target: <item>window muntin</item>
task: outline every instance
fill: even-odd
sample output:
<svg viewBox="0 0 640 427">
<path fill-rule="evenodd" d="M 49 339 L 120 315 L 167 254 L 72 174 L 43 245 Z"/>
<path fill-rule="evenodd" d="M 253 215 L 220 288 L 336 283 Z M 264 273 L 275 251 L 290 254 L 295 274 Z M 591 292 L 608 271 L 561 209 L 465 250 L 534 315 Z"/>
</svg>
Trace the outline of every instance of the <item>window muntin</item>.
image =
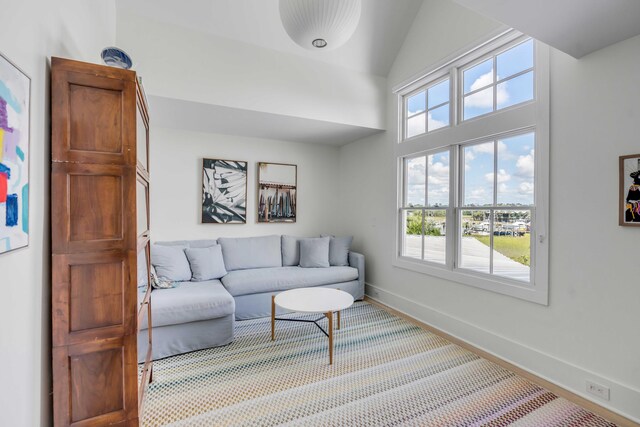
<svg viewBox="0 0 640 427">
<path fill-rule="evenodd" d="M 406 113 L 405 138 L 409 138 L 429 132 L 438 129 L 449 126 L 450 122 L 450 82 L 448 78 L 439 81 L 421 90 L 406 97 Z"/>
<path fill-rule="evenodd" d="M 484 59 L 467 67 L 463 67 L 461 71 L 462 89 L 461 104 L 462 121 L 481 116 L 502 109 L 529 101 L 534 98 L 534 45 L 532 39 L 528 39 L 498 54 L 494 54 L 488 59 Z"/>
<path fill-rule="evenodd" d="M 404 175 L 403 201 L 401 209 L 402 225 L 401 223 L 402 236 L 401 255 L 407 257 L 440 264 L 446 264 L 446 238 L 450 185 L 449 181 L 450 151 L 446 150 L 404 159 L 403 163 Z"/>
<path fill-rule="evenodd" d="M 459 267 L 523 282 L 531 282 L 530 264 L 531 258 L 531 223 L 534 207 L 535 133 L 526 133 L 460 147 L 462 162 L 459 174 L 464 189 L 462 193 L 457 215 L 460 234 Z"/>
</svg>

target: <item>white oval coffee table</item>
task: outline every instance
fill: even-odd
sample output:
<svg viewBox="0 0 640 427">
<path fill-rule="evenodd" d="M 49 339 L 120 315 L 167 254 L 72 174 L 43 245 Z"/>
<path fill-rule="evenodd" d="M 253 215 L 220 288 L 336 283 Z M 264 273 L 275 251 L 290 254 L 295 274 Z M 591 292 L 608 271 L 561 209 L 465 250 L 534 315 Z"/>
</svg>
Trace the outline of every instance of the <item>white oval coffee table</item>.
<svg viewBox="0 0 640 427">
<path fill-rule="evenodd" d="M 299 288 L 297 289 L 288 290 L 272 296 L 271 328 L 272 336 L 272 340 L 275 340 L 275 321 L 290 321 L 310 323 L 314 323 L 329 339 L 329 354 L 330 364 L 333 364 L 333 313 L 337 311 L 337 329 L 340 329 L 340 312 L 353 304 L 354 300 L 351 294 L 337 289 L 327 288 Z M 324 316 L 315 320 L 284 318 L 276 318 L 276 306 L 280 307 L 286 310 L 304 313 L 322 313 Z M 317 322 L 323 319 L 325 316 L 328 320 L 328 331 L 325 331 Z"/>
</svg>

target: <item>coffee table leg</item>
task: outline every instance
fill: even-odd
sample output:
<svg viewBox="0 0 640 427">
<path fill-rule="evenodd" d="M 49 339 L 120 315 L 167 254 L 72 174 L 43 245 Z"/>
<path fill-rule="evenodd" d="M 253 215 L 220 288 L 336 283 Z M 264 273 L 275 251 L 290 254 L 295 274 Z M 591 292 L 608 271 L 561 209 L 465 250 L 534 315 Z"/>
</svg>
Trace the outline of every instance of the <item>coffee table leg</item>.
<svg viewBox="0 0 640 427">
<path fill-rule="evenodd" d="M 329 346 L 329 353 L 330 365 L 332 365 L 333 361 L 333 312 L 328 312 L 324 314 L 328 319 L 328 326 L 329 332 L 328 330 Z"/>
<path fill-rule="evenodd" d="M 271 310 L 271 340 L 274 341 L 275 339 L 275 316 L 276 312 L 275 301 L 275 295 L 272 295 Z"/>
<path fill-rule="evenodd" d="M 339 310 L 337 313 L 337 329 L 340 330 L 341 326 L 341 313 Z"/>
</svg>

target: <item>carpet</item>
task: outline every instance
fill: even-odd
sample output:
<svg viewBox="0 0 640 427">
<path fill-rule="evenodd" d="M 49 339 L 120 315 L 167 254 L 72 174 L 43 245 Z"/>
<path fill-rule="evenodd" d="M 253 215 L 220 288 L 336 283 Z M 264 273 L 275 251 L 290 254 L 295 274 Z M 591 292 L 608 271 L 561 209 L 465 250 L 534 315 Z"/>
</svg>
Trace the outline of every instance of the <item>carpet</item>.
<svg viewBox="0 0 640 427">
<path fill-rule="evenodd" d="M 358 302 L 342 313 L 342 329 L 335 332 L 334 365 L 328 365 L 327 339 L 312 323 L 276 322 L 276 342 L 270 341 L 270 318 L 236 322 L 235 341 L 229 345 L 176 356 L 154 362 L 154 382 L 149 386 L 142 421 L 143 426 L 380 426 L 614 426 L 602 418 L 438 336 L 366 302 Z"/>
</svg>

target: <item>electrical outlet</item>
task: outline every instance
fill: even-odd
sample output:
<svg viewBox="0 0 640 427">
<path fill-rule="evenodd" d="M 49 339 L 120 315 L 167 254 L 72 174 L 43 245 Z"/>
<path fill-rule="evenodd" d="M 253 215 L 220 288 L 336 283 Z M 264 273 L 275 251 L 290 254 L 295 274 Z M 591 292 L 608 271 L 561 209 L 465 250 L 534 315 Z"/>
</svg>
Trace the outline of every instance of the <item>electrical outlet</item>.
<svg viewBox="0 0 640 427">
<path fill-rule="evenodd" d="M 610 390 L 609 388 L 599 384 L 590 381 L 586 381 L 586 390 L 591 394 L 601 398 L 605 400 L 610 400 Z"/>
</svg>

